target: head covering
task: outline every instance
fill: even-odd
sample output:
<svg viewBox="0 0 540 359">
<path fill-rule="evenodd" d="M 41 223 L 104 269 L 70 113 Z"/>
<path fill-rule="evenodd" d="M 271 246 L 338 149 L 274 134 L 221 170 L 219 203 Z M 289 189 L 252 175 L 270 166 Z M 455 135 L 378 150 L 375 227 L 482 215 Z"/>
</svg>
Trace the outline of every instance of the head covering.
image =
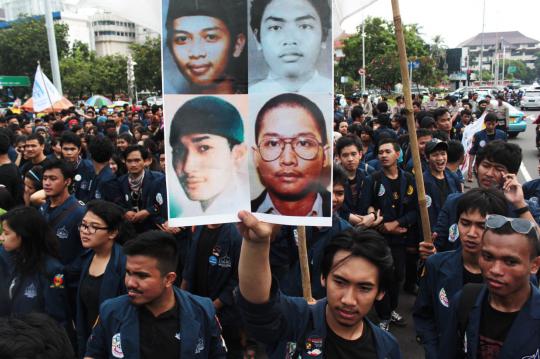
<svg viewBox="0 0 540 359">
<path fill-rule="evenodd" d="M 448 151 L 448 145 L 446 142 L 439 140 L 441 139 L 434 138 L 426 144 L 425 151 L 426 156 L 428 156 L 433 152 L 440 150 Z"/>
<path fill-rule="evenodd" d="M 244 131 L 242 119 L 237 109 L 232 105 L 226 101 L 218 97 L 210 96 L 200 96 L 188 101 L 178 109 L 173 118 L 171 125 L 169 142 L 171 147 L 175 147 L 179 141 L 181 136 L 202 133 L 217 135 L 240 143 L 244 142 Z"/>
</svg>

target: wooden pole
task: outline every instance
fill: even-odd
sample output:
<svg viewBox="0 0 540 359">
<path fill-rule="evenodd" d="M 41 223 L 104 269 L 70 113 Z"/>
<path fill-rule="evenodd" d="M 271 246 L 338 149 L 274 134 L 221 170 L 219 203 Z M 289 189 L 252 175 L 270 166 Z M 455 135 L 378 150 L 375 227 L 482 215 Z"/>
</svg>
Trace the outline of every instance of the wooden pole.
<svg viewBox="0 0 540 359">
<path fill-rule="evenodd" d="M 305 226 L 298 226 L 298 244 L 299 260 L 301 272 L 302 285 L 303 291 L 303 297 L 309 302 L 314 300 L 312 296 L 309 267 L 308 260 L 307 250 L 306 231 Z"/>
<path fill-rule="evenodd" d="M 398 48 L 400 66 L 406 109 L 407 122 L 409 134 L 410 145 L 413 161 L 415 178 L 417 189 L 417 194 L 421 219 L 422 227 L 423 240 L 427 242 L 431 242 L 431 232 L 428 211 L 426 203 L 425 190 L 423 176 L 423 172 L 421 166 L 414 116 L 412 108 L 411 85 L 409 80 L 407 56 L 399 5 L 399 0 L 391 0 L 392 4 L 393 15 L 396 37 Z"/>
</svg>

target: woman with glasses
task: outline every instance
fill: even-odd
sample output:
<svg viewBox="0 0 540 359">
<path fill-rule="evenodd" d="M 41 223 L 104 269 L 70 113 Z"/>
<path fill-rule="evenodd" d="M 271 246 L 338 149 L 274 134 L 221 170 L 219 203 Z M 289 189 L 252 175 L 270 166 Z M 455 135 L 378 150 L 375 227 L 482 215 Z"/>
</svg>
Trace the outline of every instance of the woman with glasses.
<svg viewBox="0 0 540 359">
<path fill-rule="evenodd" d="M 79 226 L 80 236 L 83 248 L 88 249 L 83 256 L 82 268 L 77 297 L 77 310 L 76 325 L 80 357 L 84 356 L 87 340 L 98 316 L 100 304 L 107 299 L 121 295 L 126 293 L 124 282 L 126 259 L 119 245 L 134 234 L 131 224 L 124 221 L 122 209 L 112 203 L 101 200 L 96 200 L 88 203 L 86 212 Z"/>
<path fill-rule="evenodd" d="M 38 312 L 46 313 L 61 324 L 67 324 L 67 303 L 64 282 L 63 266 L 58 259 L 58 244 L 56 236 L 51 231 L 46 221 L 36 209 L 31 207 L 20 207 L 11 210 L 0 216 L 3 231 L 0 235 L 0 241 L 3 245 L 0 249 L 0 316 Z"/>
</svg>

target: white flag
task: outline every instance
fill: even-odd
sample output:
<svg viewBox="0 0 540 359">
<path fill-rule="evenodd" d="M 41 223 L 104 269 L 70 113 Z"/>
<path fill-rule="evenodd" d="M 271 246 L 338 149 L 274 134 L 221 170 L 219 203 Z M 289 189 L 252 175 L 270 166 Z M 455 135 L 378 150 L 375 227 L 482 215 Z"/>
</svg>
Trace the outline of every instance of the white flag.
<svg viewBox="0 0 540 359">
<path fill-rule="evenodd" d="M 472 142 L 474 134 L 483 129 L 484 123 L 484 118 L 488 111 L 484 111 L 481 117 L 472 123 L 468 125 L 464 128 L 462 139 L 462 144 L 465 150 L 464 161 L 460 168 L 465 177 L 469 167 L 474 165 L 470 162 L 470 158 L 469 151 L 472 146 Z"/>
<path fill-rule="evenodd" d="M 378 0 L 332 0 L 333 6 L 333 39 L 337 38 L 341 33 L 343 31 L 341 27 L 344 21 L 348 18 L 367 8 L 369 6 L 376 2 Z"/>
<path fill-rule="evenodd" d="M 38 65 L 35 76 L 32 94 L 33 106 L 34 112 L 39 112 L 48 108 L 51 108 L 54 103 L 62 99 L 61 95 L 56 88 L 52 83 L 45 75 L 42 71 L 40 65 Z"/>
</svg>

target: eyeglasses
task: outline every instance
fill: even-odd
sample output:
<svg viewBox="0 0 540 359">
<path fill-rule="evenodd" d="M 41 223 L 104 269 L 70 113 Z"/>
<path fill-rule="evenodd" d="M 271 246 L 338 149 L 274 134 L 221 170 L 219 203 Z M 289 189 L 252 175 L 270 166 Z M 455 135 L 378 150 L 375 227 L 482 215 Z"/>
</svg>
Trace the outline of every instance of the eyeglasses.
<svg viewBox="0 0 540 359">
<path fill-rule="evenodd" d="M 491 214 L 486 217 L 485 228 L 493 229 L 497 229 L 503 227 L 506 223 L 510 223 L 511 227 L 514 232 L 522 234 L 527 235 L 534 229 L 537 237 L 539 237 L 535 229 L 535 224 L 528 220 L 520 218 L 509 218 L 501 215 Z"/>
<path fill-rule="evenodd" d="M 261 140 L 257 146 L 259 153 L 264 161 L 268 162 L 273 161 L 279 158 L 283 152 L 286 145 L 290 144 L 292 149 L 297 156 L 305 160 L 312 160 L 316 158 L 319 152 L 319 148 L 324 145 L 315 139 L 310 137 L 297 137 L 291 138 L 273 137 L 269 137 Z"/>
<path fill-rule="evenodd" d="M 108 230 L 108 227 L 98 227 L 84 223 L 80 223 L 78 226 L 78 230 L 81 232 L 87 232 L 90 234 L 94 234 L 98 231 L 96 230 Z"/>
</svg>

